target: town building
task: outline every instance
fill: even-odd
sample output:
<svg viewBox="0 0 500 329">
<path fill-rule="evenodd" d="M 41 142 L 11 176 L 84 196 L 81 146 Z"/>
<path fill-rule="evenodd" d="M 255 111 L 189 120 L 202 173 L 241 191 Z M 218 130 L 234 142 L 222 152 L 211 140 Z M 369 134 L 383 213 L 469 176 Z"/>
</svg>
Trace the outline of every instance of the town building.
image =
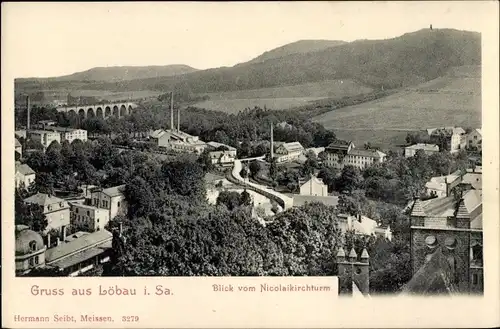
<svg viewBox="0 0 500 329">
<path fill-rule="evenodd" d="M 434 144 L 431 144 L 420 143 L 405 147 L 405 149 L 404 154 L 406 158 L 413 157 L 416 153 L 419 150 L 423 150 L 427 155 L 431 155 L 435 153 L 439 152 L 439 146 Z"/>
<path fill-rule="evenodd" d="M 314 148 L 308 148 L 304 150 L 304 151 L 299 157 L 298 161 L 302 163 L 306 162 L 309 154 L 314 154 L 315 157 L 318 158 L 320 153 L 324 152 L 325 148 L 324 147 L 320 147 Z"/>
<path fill-rule="evenodd" d="M 15 187 L 18 188 L 27 188 L 34 182 L 36 178 L 36 174 L 34 170 L 26 164 L 21 164 L 20 162 L 16 162 L 15 167 Z"/>
<path fill-rule="evenodd" d="M 344 166 L 344 159 L 351 150 L 355 148 L 355 145 L 350 141 L 337 140 L 332 143 L 325 148 L 326 158 L 325 162 L 327 166 L 332 167 L 338 169 L 342 169 Z"/>
<path fill-rule="evenodd" d="M 282 144 L 278 147 L 277 148 L 275 152 L 276 161 L 279 163 L 287 162 L 291 162 L 299 159 L 300 155 L 303 153 L 304 149 L 302 145 L 298 142 L 293 142 L 289 143 L 284 143 Z"/>
<path fill-rule="evenodd" d="M 474 148 L 481 152 L 482 148 L 482 129 L 474 129 L 468 134 L 467 135 L 467 148 Z"/>
<path fill-rule="evenodd" d="M 41 143 L 45 150 L 52 142 L 57 141 L 55 142 L 61 143 L 61 134 L 58 132 L 47 130 L 30 130 L 28 133 L 28 138 L 29 138 L 34 141 Z"/>
<path fill-rule="evenodd" d="M 15 263 L 16 273 L 24 273 L 45 263 L 45 252 L 47 248 L 44 244 L 43 238 L 37 233 L 29 229 L 29 227 L 25 225 L 16 225 L 15 230 Z"/>
<path fill-rule="evenodd" d="M 109 221 L 110 212 L 108 209 L 100 208 L 82 203 L 76 202 L 70 202 L 71 220 L 70 218 L 71 227 L 72 231 L 78 231 L 93 232 L 102 230 L 106 225 Z"/>
<path fill-rule="evenodd" d="M 68 203 L 64 200 L 57 197 L 42 193 L 38 193 L 23 200 L 25 203 L 34 204 L 38 205 L 42 210 L 48 222 L 47 228 L 45 230 L 46 233 L 52 229 L 56 230 L 61 233 L 64 238 L 68 225 L 70 225 L 70 208 Z"/>
<path fill-rule="evenodd" d="M 375 236 L 386 239 L 390 242 L 392 239 L 392 232 L 389 226 L 383 227 L 378 223 L 374 220 L 362 215 L 352 216 L 344 214 L 339 214 L 338 216 L 340 229 L 343 233 L 350 231 L 354 232 L 355 234 L 369 236 Z"/>
<path fill-rule="evenodd" d="M 447 147 L 450 153 L 455 153 L 462 149 L 465 149 L 467 142 L 467 135 L 462 127 L 444 127 L 440 128 L 427 129 L 430 139 L 432 143 L 440 145 L 442 137 L 446 140 Z"/>
<path fill-rule="evenodd" d="M 22 146 L 18 139 L 16 137 L 15 139 L 15 152 L 19 153 L 20 156 L 22 156 Z"/>
<path fill-rule="evenodd" d="M 364 169 L 374 164 L 384 162 L 386 159 L 386 154 L 380 151 L 370 149 L 366 150 L 362 150 L 353 148 L 348 152 L 343 161 L 344 165 L 350 165 L 358 168 L 359 169 Z"/>
<path fill-rule="evenodd" d="M 112 220 L 118 215 L 126 215 L 127 211 L 127 205 L 124 193 L 125 185 L 121 185 L 117 186 L 104 189 L 98 188 L 91 191 L 91 197 L 90 204 L 98 208 L 107 209 L 109 215 L 108 220 Z"/>
<path fill-rule="evenodd" d="M 304 183 L 300 186 L 300 195 L 317 196 L 328 196 L 328 186 L 320 179 L 313 175 L 311 175 L 310 179 Z"/>
<path fill-rule="evenodd" d="M 411 294 L 448 294 L 452 293 L 483 294 L 483 288 L 482 195 L 481 190 L 470 190 L 464 192 L 458 201 L 452 196 L 431 199 L 423 201 L 419 199 L 415 200 L 410 214 L 411 228 L 411 263 L 413 276 L 404 289 L 404 293 Z"/>
<path fill-rule="evenodd" d="M 27 134 L 26 130 L 22 129 L 20 130 L 16 130 L 15 133 L 16 138 L 21 138 L 26 139 L 27 135 Z"/>
<path fill-rule="evenodd" d="M 449 175 L 432 177 L 425 185 L 426 191 L 427 196 L 434 196 L 439 198 L 449 196 L 453 188 L 459 185 L 461 181 L 461 174 L 459 170 Z"/>
<path fill-rule="evenodd" d="M 75 129 L 66 127 L 50 126 L 51 125 L 44 127 L 44 130 L 49 131 L 55 132 L 60 134 L 60 142 L 67 141 L 70 143 L 74 141 L 75 140 L 80 140 L 84 142 L 88 140 L 87 131 L 82 129 Z"/>
<path fill-rule="evenodd" d="M 237 151 L 234 147 L 224 144 L 216 142 L 207 142 L 207 148 L 209 151 L 209 156 L 211 160 L 212 164 L 228 165 L 233 164 L 235 160 L 237 155 Z"/>
<path fill-rule="evenodd" d="M 168 130 L 156 130 L 150 134 L 150 139 L 160 148 L 180 152 L 192 153 L 201 154 L 207 146 L 206 142 L 201 141 L 198 136 L 193 136 L 179 130 L 166 129 Z"/>
<path fill-rule="evenodd" d="M 44 243 L 42 236 L 23 225 L 17 225 L 15 233 L 15 255 L 16 275 L 22 275 L 27 274 L 35 268 L 55 269 L 63 275 L 72 276 L 77 276 L 93 268 L 97 265 L 109 261 L 109 253 L 112 247 L 112 234 L 105 230 L 97 231 L 93 233 L 83 232 L 78 232 L 69 236 L 62 240 L 58 238 L 56 247 L 48 248 Z"/>
</svg>

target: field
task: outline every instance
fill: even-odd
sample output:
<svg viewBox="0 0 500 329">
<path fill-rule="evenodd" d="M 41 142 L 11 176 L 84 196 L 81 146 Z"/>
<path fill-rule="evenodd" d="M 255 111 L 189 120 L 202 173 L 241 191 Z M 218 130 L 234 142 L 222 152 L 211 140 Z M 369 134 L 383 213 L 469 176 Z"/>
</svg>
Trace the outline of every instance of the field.
<svg viewBox="0 0 500 329">
<path fill-rule="evenodd" d="M 334 130 L 340 138 L 353 140 L 358 145 L 369 141 L 374 144 L 386 147 L 390 144 L 403 143 L 407 131 L 443 126 L 481 127 L 481 82 L 479 68 L 475 67 L 458 68 L 445 76 L 405 90 L 378 100 L 335 110 L 315 117 L 314 121 L 322 123 L 325 127 Z"/>
<path fill-rule="evenodd" d="M 339 98 L 345 96 L 350 96 L 370 92 L 371 88 L 359 84 L 352 80 L 328 80 L 323 82 L 307 83 L 290 86 L 267 88 L 217 93 L 209 93 L 210 100 L 195 104 L 195 106 L 212 110 L 222 111 L 228 113 L 236 113 L 248 107 L 252 108 L 255 106 L 264 107 L 277 110 L 284 109 L 288 109 L 305 105 L 310 102 L 320 99 L 332 97 Z"/>
</svg>

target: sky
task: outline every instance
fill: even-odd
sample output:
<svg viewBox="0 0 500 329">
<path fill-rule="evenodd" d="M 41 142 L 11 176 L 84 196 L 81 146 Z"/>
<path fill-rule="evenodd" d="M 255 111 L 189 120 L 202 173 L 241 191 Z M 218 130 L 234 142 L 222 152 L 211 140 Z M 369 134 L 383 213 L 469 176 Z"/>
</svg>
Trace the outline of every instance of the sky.
<svg viewBox="0 0 500 329">
<path fill-rule="evenodd" d="M 15 77 L 48 77 L 64 75 L 86 70 L 93 67 L 185 64 L 200 69 L 234 65 L 251 59 L 271 49 L 303 39 L 322 39 L 352 41 L 359 39 L 386 39 L 425 28 L 432 24 L 434 28 L 450 28 L 481 32 L 487 27 L 484 14 L 493 7 L 481 2 L 370 2 L 270 2 L 174 3 L 139 2 L 95 3 L 2 3 L 2 49 L 8 48 L 3 64 L 8 63 Z"/>
</svg>

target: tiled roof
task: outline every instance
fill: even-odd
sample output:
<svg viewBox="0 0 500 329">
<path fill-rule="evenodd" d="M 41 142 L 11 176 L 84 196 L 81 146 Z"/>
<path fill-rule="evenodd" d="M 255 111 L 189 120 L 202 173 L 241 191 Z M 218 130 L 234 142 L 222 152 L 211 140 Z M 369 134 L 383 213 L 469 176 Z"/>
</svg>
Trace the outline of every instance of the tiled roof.
<svg viewBox="0 0 500 329">
<path fill-rule="evenodd" d="M 207 142 L 207 145 L 214 148 L 215 149 L 222 146 L 226 147 L 228 150 L 233 151 L 237 149 L 233 147 L 225 144 L 212 141 L 211 142 Z"/>
<path fill-rule="evenodd" d="M 303 146 L 298 142 L 292 142 L 290 143 L 286 143 L 282 144 L 282 147 L 286 149 L 287 151 L 291 152 L 295 151 L 299 151 L 304 150 Z"/>
<path fill-rule="evenodd" d="M 112 234 L 106 230 L 102 230 L 87 234 L 82 236 L 70 242 L 62 243 L 58 246 L 51 248 L 46 251 L 46 262 L 49 263 L 60 259 L 71 254 L 76 252 L 81 251 L 90 247 L 97 244 L 106 242 L 112 239 Z"/>
<path fill-rule="evenodd" d="M 36 174 L 36 172 L 26 164 L 16 164 L 16 173 L 18 172 L 23 175 L 31 175 Z"/>
<path fill-rule="evenodd" d="M 123 185 L 121 185 L 108 188 L 105 189 L 104 188 L 102 192 L 107 195 L 111 197 L 115 196 L 122 195 L 125 188 L 125 184 Z"/>
<path fill-rule="evenodd" d="M 160 129 L 153 131 L 150 133 L 150 137 L 153 138 L 160 138 L 164 133 L 165 135 L 165 131 L 163 129 Z"/>
<path fill-rule="evenodd" d="M 336 140 L 327 146 L 326 149 L 347 150 L 352 143 L 352 141 Z"/>
<path fill-rule="evenodd" d="M 377 150 L 369 150 L 355 149 L 351 149 L 351 151 L 347 154 L 349 155 L 356 156 L 360 156 L 377 158 L 381 158 L 386 156 L 386 154 Z"/>
<path fill-rule="evenodd" d="M 470 184 L 473 188 L 477 190 L 481 190 L 482 188 L 482 174 L 480 173 L 466 173 L 462 178 L 462 182 L 460 183 L 466 184 Z"/>
<path fill-rule="evenodd" d="M 64 200 L 54 196 L 50 196 L 46 194 L 42 193 L 38 193 L 36 194 L 25 199 L 24 198 L 24 202 L 35 204 L 37 204 L 41 206 L 44 206 L 53 204 L 61 202 L 64 202 Z"/>
<path fill-rule="evenodd" d="M 418 199 L 413 203 L 413 207 L 411 212 L 411 216 L 414 216 L 425 217 L 425 213 L 422 205 L 422 201 L 419 199 Z"/>
<path fill-rule="evenodd" d="M 434 144 L 433 144 L 418 143 L 407 147 L 405 148 L 407 149 L 412 149 L 419 150 L 421 149 L 425 151 L 439 151 L 439 146 Z"/>
<path fill-rule="evenodd" d="M 478 190 L 468 190 L 463 196 L 464 205 L 467 211 L 470 213 L 479 206 L 482 202 L 482 191 Z"/>
</svg>

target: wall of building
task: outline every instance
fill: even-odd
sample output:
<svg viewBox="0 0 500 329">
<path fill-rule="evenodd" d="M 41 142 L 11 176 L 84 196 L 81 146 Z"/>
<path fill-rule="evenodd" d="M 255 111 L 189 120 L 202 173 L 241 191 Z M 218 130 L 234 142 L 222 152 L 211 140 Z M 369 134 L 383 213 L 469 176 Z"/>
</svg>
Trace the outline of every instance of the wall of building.
<svg viewBox="0 0 500 329">
<path fill-rule="evenodd" d="M 15 184 L 16 188 L 25 187 L 27 187 L 32 184 L 35 180 L 36 176 L 35 174 L 25 175 L 22 174 L 18 172 L 16 172 L 15 177 Z"/>
<path fill-rule="evenodd" d="M 68 205 L 66 205 L 66 208 L 61 208 L 57 210 L 53 211 L 46 212 L 45 215 L 47 219 L 48 223 L 47 229 L 45 230 L 50 231 L 48 230 L 53 229 L 60 230 L 63 226 L 67 226 L 70 225 L 70 210 Z"/>
<path fill-rule="evenodd" d="M 323 196 L 328 196 L 327 186 L 325 184 L 321 184 L 311 179 L 312 180 L 310 180 L 300 187 L 300 195 Z"/>
</svg>

